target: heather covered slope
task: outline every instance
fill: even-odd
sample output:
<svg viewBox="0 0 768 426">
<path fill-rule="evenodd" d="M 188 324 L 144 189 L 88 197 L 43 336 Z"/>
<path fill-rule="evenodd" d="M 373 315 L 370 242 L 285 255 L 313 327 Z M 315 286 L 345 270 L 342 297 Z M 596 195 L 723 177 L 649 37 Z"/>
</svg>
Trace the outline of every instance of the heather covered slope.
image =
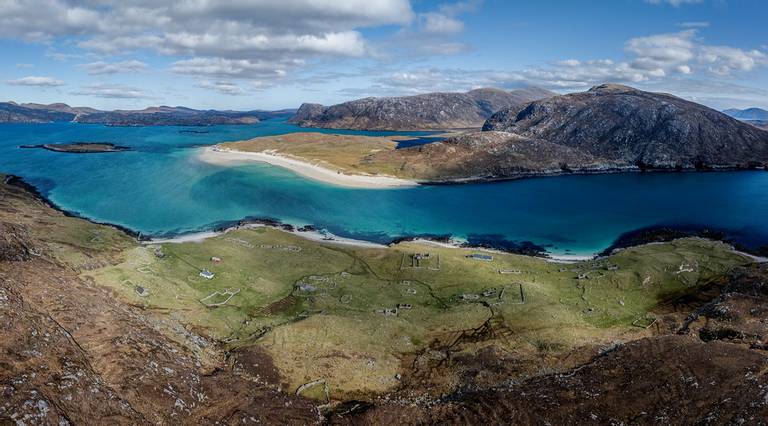
<svg viewBox="0 0 768 426">
<path fill-rule="evenodd" d="M 382 130 L 412 130 L 465 128 L 478 127 L 495 112 L 505 108 L 518 106 L 533 100 L 554 96 L 554 93 L 539 88 L 530 88 L 510 91 L 488 88 L 483 88 L 464 93 L 432 93 L 413 96 L 380 98 L 365 98 L 327 107 L 316 104 L 303 104 L 290 122 L 306 127 L 317 127 L 343 129 Z"/>
<path fill-rule="evenodd" d="M 622 163 L 595 156 L 570 147 L 517 135 L 512 133 L 491 131 L 467 133 L 451 137 L 443 141 L 418 147 L 378 152 L 369 159 L 366 164 L 384 169 L 391 170 L 397 165 L 397 173 L 401 176 L 424 181 L 437 182 L 483 180 L 540 175 L 558 175 L 576 170 L 586 172 L 618 171 L 622 169 Z"/>
<path fill-rule="evenodd" d="M 457 392 L 429 404 L 412 403 L 406 398 L 390 398 L 370 404 L 345 405 L 329 418 L 332 424 L 621 424 L 649 425 L 662 423 L 676 425 L 699 424 L 764 424 L 768 414 L 768 354 L 765 340 L 768 330 L 765 319 L 768 302 L 768 265 L 753 264 L 730 272 L 712 281 L 707 286 L 677 297 L 667 303 L 651 328 L 653 336 L 604 348 L 589 361 L 567 372 L 546 374 L 519 381 L 510 381 L 492 390 Z M 492 365 L 499 363 L 498 354 L 486 353 L 481 360 L 455 356 L 452 361 L 455 369 L 463 362 L 471 367 L 470 378 L 486 375 Z"/>
<path fill-rule="evenodd" d="M 591 155 L 642 167 L 657 168 L 742 167 L 765 164 L 768 160 L 768 133 L 707 107 L 666 94 L 646 92 L 624 86 L 607 84 L 597 86 L 586 92 L 554 97 L 534 102 L 522 107 L 510 108 L 497 112 L 485 124 L 482 130 L 511 132 L 518 135 L 574 148 Z"/>
</svg>

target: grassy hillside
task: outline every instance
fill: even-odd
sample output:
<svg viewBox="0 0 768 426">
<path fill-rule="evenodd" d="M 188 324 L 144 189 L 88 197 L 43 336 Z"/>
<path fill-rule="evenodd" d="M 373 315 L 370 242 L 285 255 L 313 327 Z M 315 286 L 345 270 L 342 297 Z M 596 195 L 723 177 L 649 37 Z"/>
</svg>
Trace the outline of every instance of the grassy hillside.
<svg viewBox="0 0 768 426">
<path fill-rule="evenodd" d="M 121 298 L 156 312 L 175 316 L 199 333 L 221 339 L 231 350 L 256 345 L 268 351 L 289 390 L 319 378 L 329 383 L 332 397 L 342 398 L 382 392 L 396 388 L 415 362 L 434 352 L 475 352 L 491 347 L 532 357 L 562 355 L 581 345 L 602 344 L 647 332 L 644 327 L 654 320 L 647 313 L 675 295 L 687 293 L 713 276 L 748 261 L 721 243 L 692 239 L 627 249 L 609 258 L 566 265 L 530 257 L 493 253 L 491 261 L 468 258 L 477 251 L 406 243 L 382 250 L 316 243 L 269 227 L 234 231 L 199 243 L 169 244 L 131 248 L 122 264 L 84 273 L 98 284 L 112 287 Z M 200 277 L 199 271 L 206 268 L 215 274 L 213 280 Z M 415 263 L 413 254 L 426 254 L 430 256 Z M 460 379 L 447 377 L 446 387 Z"/>
</svg>

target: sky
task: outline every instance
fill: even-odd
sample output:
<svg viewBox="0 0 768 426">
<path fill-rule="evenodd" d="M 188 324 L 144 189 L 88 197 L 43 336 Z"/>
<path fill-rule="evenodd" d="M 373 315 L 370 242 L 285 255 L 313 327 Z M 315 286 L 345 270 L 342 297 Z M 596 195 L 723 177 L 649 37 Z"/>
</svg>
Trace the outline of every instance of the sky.
<svg viewBox="0 0 768 426">
<path fill-rule="evenodd" d="M 395 96 L 438 91 L 465 91 L 480 87 L 516 88 L 536 86 L 562 93 L 581 91 L 605 82 L 620 83 L 646 90 L 667 92 L 716 108 L 768 107 L 768 2 L 764 0 L 471 0 L 449 1 L 415 0 L 0 0 L 0 100 L 45 103 L 61 102 L 104 109 L 132 109 L 155 105 L 183 105 L 187 107 L 241 110 L 295 108 L 304 102 L 332 104 L 367 96 Z"/>
</svg>

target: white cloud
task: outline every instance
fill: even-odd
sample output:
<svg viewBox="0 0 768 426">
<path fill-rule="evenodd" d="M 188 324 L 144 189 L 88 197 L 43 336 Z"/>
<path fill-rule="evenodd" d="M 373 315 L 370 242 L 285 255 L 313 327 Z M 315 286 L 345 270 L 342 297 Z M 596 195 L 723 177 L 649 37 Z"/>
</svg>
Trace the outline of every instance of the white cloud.
<svg viewBox="0 0 768 426">
<path fill-rule="evenodd" d="M 664 81 L 677 81 L 681 78 L 689 76 L 700 78 L 709 74 L 719 76 L 752 71 L 760 67 L 768 66 L 768 54 L 758 50 L 747 50 L 731 47 L 706 45 L 698 39 L 696 30 L 690 30 L 632 38 L 625 43 L 625 49 L 629 56 L 624 60 L 601 59 L 583 60 L 572 58 L 552 62 L 548 65 L 507 72 L 427 69 L 392 72 L 378 77 L 375 86 L 368 92 L 384 94 L 388 91 L 399 94 L 462 90 L 483 86 L 510 87 L 522 85 L 533 85 L 556 90 L 570 91 L 583 90 L 597 84 L 608 82 L 623 83 L 633 85 L 648 85 Z M 355 89 L 347 93 L 355 91 L 363 93 L 366 89 Z"/>
<path fill-rule="evenodd" d="M 7 81 L 7 84 L 19 86 L 28 86 L 51 87 L 56 87 L 66 85 L 63 81 L 50 77 L 36 76 L 28 76 L 21 78 Z"/>
<path fill-rule="evenodd" d="M 204 76 L 221 78 L 264 79 L 270 80 L 284 77 L 290 69 L 303 65 L 303 62 L 299 60 L 287 60 L 265 61 L 241 59 L 205 58 L 199 57 L 186 60 L 178 61 L 172 64 L 171 70 L 176 73 L 197 76 Z"/>
<path fill-rule="evenodd" d="M 724 46 L 703 46 L 699 58 L 700 62 L 706 65 L 708 70 L 713 73 L 719 75 L 728 75 L 737 71 L 751 71 L 758 66 L 763 66 L 768 65 L 768 57 L 763 53 L 757 50 L 753 50 L 747 51 L 736 48 Z"/>
<path fill-rule="evenodd" d="M 625 44 L 625 49 L 629 52 L 637 56 L 631 65 L 635 68 L 656 72 L 678 66 L 686 63 L 695 57 L 695 44 L 693 39 L 696 33 L 695 30 L 687 30 L 681 32 L 655 35 L 630 39 Z"/>
<path fill-rule="evenodd" d="M 396 34 L 392 41 L 387 44 L 386 49 L 392 57 L 402 59 L 407 57 L 416 58 L 438 55 L 452 55 L 468 51 L 470 47 L 454 38 L 465 30 L 464 22 L 460 19 L 460 15 L 474 11 L 482 4 L 483 0 L 468 0 L 441 4 L 436 9 L 418 14 L 414 25 L 404 28 Z"/>
<path fill-rule="evenodd" d="M 420 15 L 422 31 L 432 34 L 453 34 L 462 32 L 464 28 L 464 23 L 452 17 L 439 13 L 431 12 Z"/>
<path fill-rule="evenodd" d="M 203 81 L 196 84 L 197 87 L 215 91 L 225 95 L 238 96 L 246 95 L 246 93 L 241 87 L 234 83 L 226 81 Z"/>
<path fill-rule="evenodd" d="M 359 29 L 387 25 L 410 25 L 416 18 L 409 0 L 154 0 L 5 0 L 0 3 L 0 36 L 36 41 L 47 41 L 60 38 L 82 49 L 102 54 L 121 55 L 138 50 L 151 50 L 160 54 L 184 58 L 243 60 L 261 64 L 278 64 L 274 72 L 281 72 L 284 63 L 305 63 L 317 58 L 358 57 L 368 54 L 367 43 Z M 101 74 L 119 72 L 126 66 L 112 67 L 105 64 L 103 68 L 93 67 L 93 72 Z M 450 25 L 449 21 L 442 23 L 447 30 Z M 128 67 L 130 73 L 137 69 Z"/>
<path fill-rule="evenodd" d="M 169 54 L 174 53 L 169 49 L 163 47 L 164 39 L 156 35 L 132 35 L 120 36 L 98 35 L 78 43 L 78 47 L 88 50 L 104 54 L 119 54 L 141 49 L 153 49 L 161 53 Z"/>
<path fill-rule="evenodd" d="M 80 67 L 86 70 L 88 74 L 95 75 L 142 72 L 148 68 L 147 64 L 136 60 L 127 60 L 119 62 L 109 63 L 101 61 L 84 64 L 80 65 Z"/>
<path fill-rule="evenodd" d="M 678 26 L 684 28 L 706 28 L 710 26 L 710 23 L 706 21 L 691 21 L 689 22 L 684 22 L 678 23 Z"/>
<path fill-rule="evenodd" d="M 222 32 L 200 33 L 181 32 L 167 34 L 163 44 L 163 49 L 168 52 L 182 54 L 193 54 L 218 57 L 237 58 L 249 58 L 254 56 L 273 57 L 283 56 L 287 53 L 296 52 L 310 54 L 319 54 L 335 56 L 362 56 L 365 52 L 365 43 L 360 33 L 356 31 L 332 32 L 316 35 L 281 35 L 269 36 L 261 34 L 247 34 L 237 31 L 228 33 Z"/>
<path fill-rule="evenodd" d="M 704 0 L 645 0 L 647 3 L 656 5 L 663 4 L 669 4 L 675 7 L 679 7 L 686 4 L 695 4 L 700 3 Z"/>
<path fill-rule="evenodd" d="M 85 85 L 72 94 L 78 95 L 95 96 L 95 97 L 119 99 L 142 99 L 151 98 L 144 91 L 140 89 L 121 85 L 98 83 L 97 84 Z"/>
</svg>

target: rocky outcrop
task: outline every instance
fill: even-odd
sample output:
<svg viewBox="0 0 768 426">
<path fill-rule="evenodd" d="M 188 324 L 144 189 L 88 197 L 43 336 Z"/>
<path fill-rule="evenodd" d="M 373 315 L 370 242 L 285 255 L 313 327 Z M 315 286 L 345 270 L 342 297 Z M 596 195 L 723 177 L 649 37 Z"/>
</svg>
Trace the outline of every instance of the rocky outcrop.
<svg viewBox="0 0 768 426">
<path fill-rule="evenodd" d="M 480 127 L 490 115 L 501 109 L 520 105 L 533 100 L 553 96 L 554 93 L 541 89 L 531 88 L 507 92 L 499 89 L 483 88 L 464 93 L 432 93 L 413 96 L 380 98 L 365 98 L 327 107 L 316 104 L 303 104 L 289 122 L 305 127 L 316 127 L 342 129 L 381 130 L 404 130 L 449 129 Z"/>
<path fill-rule="evenodd" d="M 37 254 L 27 228 L 22 225 L 5 222 L 0 221 L 0 262 L 5 261 L 27 261 Z"/>
<path fill-rule="evenodd" d="M 600 85 L 586 92 L 554 97 L 530 103 L 524 106 L 504 109 L 493 115 L 483 126 L 483 131 L 504 131 L 530 138 L 573 148 L 593 156 L 642 168 L 669 168 L 748 167 L 763 166 L 768 163 L 768 133 L 707 107 L 666 94 L 645 92 L 621 85 Z"/>
</svg>

